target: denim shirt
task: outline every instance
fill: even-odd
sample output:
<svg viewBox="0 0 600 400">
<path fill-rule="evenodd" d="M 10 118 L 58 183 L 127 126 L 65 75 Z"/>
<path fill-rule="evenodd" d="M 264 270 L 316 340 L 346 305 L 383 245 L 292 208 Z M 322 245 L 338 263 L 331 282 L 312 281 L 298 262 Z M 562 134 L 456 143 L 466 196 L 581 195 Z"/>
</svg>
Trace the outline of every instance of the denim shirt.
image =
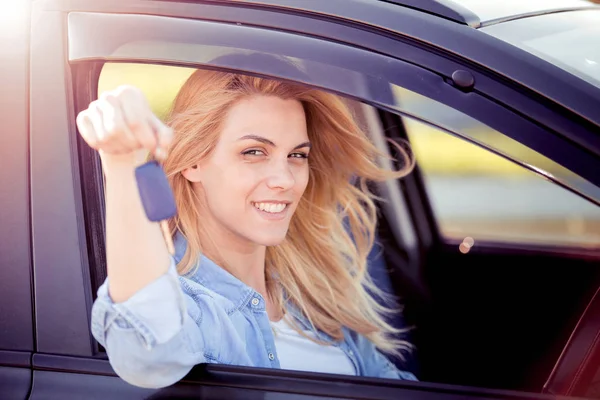
<svg viewBox="0 0 600 400">
<path fill-rule="evenodd" d="M 176 252 L 168 272 L 137 292 L 124 302 L 114 303 L 108 294 L 108 278 L 100 288 L 92 309 L 91 329 L 93 335 L 106 349 L 111 366 L 121 378 L 133 385 L 149 388 L 160 388 L 174 384 L 186 375 L 194 365 L 202 363 L 214 363 L 271 368 L 280 368 L 272 331 L 263 296 L 202 255 L 195 273 L 180 277 L 175 266 L 185 252 L 186 241 L 179 235 L 176 239 Z M 416 380 L 412 373 L 399 370 L 379 352 L 368 339 L 343 327 L 344 339 L 339 343 L 323 332 L 315 332 L 318 338 L 333 346 L 337 346 L 348 356 L 355 368 L 357 375 L 362 376 Z M 311 330 L 309 323 L 295 307 L 287 307 L 286 312 L 295 317 L 304 329 Z"/>
</svg>

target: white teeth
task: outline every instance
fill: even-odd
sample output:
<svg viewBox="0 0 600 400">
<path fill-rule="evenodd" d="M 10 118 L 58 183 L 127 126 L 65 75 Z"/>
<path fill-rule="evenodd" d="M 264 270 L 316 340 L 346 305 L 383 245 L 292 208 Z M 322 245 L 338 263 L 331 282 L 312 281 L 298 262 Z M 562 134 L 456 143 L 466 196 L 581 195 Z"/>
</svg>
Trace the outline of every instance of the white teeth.
<svg viewBox="0 0 600 400">
<path fill-rule="evenodd" d="M 286 208 L 287 204 L 281 203 L 253 203 L 254 207 L 255 207 L 260 210 L 271 213 L 279 213 L 283 211 Z"/>
</svg>

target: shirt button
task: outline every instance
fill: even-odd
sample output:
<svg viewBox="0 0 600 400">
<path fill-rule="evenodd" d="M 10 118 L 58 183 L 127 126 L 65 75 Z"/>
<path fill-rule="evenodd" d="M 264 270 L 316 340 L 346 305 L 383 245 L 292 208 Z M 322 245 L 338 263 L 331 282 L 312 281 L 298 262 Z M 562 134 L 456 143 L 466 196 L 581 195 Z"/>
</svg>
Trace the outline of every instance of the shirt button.
<svg viewBox="0 0 600 400">
<path fill-rule="evenodd" d="M 253 298 L 251 302 L 253 306 L 257 306 L 259 303 L 260 302 L 258 298 Z"/>
<path fill-rule="evenodd" d="M 273 353 L 270 353 L 269 352 L 268 357 L 272 362 L 275 358 Z"/>
<path fill-rule="evenodd" d="M 352 350 L 349 350 L 348 354 L 351 356 L 355 355 L 354 354 Z"/>
</svg>

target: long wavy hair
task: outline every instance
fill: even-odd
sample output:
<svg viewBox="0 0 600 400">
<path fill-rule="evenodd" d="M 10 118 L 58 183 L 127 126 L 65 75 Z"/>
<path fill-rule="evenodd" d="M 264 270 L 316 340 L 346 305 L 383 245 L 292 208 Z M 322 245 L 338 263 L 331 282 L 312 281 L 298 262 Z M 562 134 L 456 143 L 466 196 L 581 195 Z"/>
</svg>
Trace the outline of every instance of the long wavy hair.
<svg viewBox="0 0 600 400">
<path fill-rule="evenodd" d="M 411 171 L 414 161 L 406 146 L 398 146 L 402 167 L 395 172 L 381 168 L 376 160 L 382 155 L 358 125 L 346 103 L 338 96 L 303 85 L 251 76 L 207 70 L 196 70 L 185 83 L 176 98 L 166 123 L 174 129 L 174 139 L 164 166 L 175 196 L 179 214 L 169 222 L 172 233 L 179 232 L 187 239 L 187 250 L 178 265 L 178 272 L 183 275 L 194 272 L 203 248 L 200 237 L 210 237 L 202 223 L 204 202 L 200 201 L 191 184 L 181 173 L 210 155 L 218 141 L 223 122 L 229 108 L 241 99 L 259 95 L 298 100 L 303 105 L 312 149 L 309 161 L 309 183 L 293 217 L 286 237 L 281 244 L 267 248 L 265 266 L 268 294 L 282 313 L 288 301 L 304 314 L 312 326 L 338 340 L 343 340 L 343 326 L 367 337 L 385 353 L 400 355 L 399 350 L 409 347 L 408 343 L 394 338 L 397 332 L 383 317 L 391 310 L 379 305 L 374 296 L 383 295 L 369 278 L 367 272 L 367 257 L 373 245 L 377 219 L 375 197 L 366 183 L 403 177 Z M 302 330 L 291 321 L 302 335 Z"/>
</svg>

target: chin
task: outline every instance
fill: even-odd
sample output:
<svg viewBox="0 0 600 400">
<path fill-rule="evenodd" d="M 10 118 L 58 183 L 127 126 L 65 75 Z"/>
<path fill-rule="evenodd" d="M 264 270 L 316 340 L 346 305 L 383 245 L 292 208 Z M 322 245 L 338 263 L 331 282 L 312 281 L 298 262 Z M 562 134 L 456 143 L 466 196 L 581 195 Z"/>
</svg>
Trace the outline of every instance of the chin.
<svg viewBox="0 0 600 400">
<path fill-rule="evenodd" d="M 284 241 L 286 237 L 287 231 L 283 233 L 260 235 L 254 235 L 250 238 L 254 243 L 265 246 L 275 246 L 280 244 Z"/>
</svg>

